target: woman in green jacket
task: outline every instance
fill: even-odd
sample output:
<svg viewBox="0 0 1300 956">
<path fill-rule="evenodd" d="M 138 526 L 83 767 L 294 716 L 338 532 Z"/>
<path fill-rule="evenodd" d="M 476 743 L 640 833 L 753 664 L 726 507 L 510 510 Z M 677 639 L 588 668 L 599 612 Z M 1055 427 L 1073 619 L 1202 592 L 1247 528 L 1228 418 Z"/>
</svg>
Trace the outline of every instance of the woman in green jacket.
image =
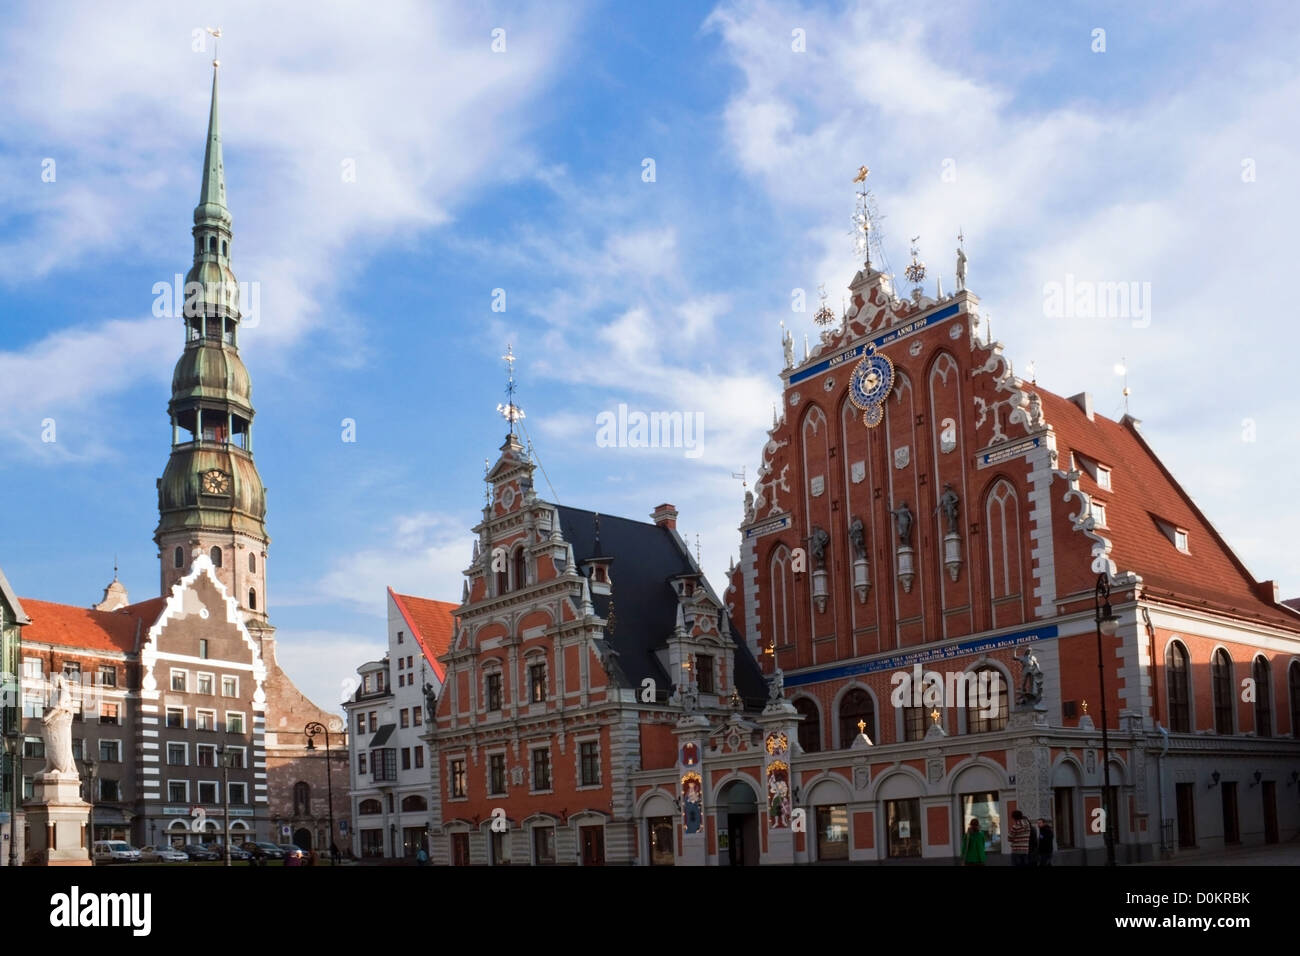
<svg viewBox="0 0 1300 956">
<path fill-rule="evenodd" d="M 986 842 L 986 835 L 980 828 L 979 820 L 972 818 L 962 840 L 962 858 L 964 865 L 973 866 L 985 866 L 986 858 L 985 846 Z"/>
</svg>

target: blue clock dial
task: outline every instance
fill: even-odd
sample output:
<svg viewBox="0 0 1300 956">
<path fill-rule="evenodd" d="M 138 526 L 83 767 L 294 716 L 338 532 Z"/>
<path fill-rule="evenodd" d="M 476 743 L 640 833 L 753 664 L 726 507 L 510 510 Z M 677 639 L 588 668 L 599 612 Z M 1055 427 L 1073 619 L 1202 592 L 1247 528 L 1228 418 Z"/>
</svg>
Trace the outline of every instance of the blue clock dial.
<svg viewBox="0 0 1300 956">
<path fill-rule="evenodd" d="M 885 355 L 873 354 L 863 357 L 852 373 L 849 391 L 850 400 L 859 408 L 866 410 L 869 406 L 881 404 L 891 391 L 894 383 L 894 370 L 892 362 Z"/>
</svg>

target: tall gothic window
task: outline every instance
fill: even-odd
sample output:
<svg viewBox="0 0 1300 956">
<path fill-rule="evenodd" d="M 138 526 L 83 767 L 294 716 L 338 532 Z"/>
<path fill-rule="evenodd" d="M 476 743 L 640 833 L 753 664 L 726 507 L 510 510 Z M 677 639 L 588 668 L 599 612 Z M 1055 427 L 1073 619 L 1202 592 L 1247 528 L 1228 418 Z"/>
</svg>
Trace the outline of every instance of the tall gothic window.
<svg viewBox="0 0 1300 956">
<path fill-rule="evenodd" d="M 512 560 L 513 566 L 514 588 L 523 588 L 527 583 L 526 556 L 522 546 L 515 549 Z"/>
<path fill-rule="evenodd" d="M 812 753 L 821 751 L 821 739 L 820 710 L 812 699 L 805 697 L 800 697 L 794 701 L 795 710 L 805 718 L 798 726 L 798 742 L 805 753 Z"/>
<path fill-rule="evenodd" d="M 213 546 L 210 550 L 210 558 L 214 567 L 218 568 L 222 567 L 222 549 L 217 546 Z"/>
<path fill-rule="evenodd" d="M 1189 662 L 1187 650 L 1180 642 L 1174 641 L 1169 646 L 1166 657 L 1169 721 L 1169 729 L 1174 732 L 1186 733 L 1191 731 L 1190 710 Z"/>
<path fill-rule="evenodd" d="M 248 606 L 250 610 L 257 610 L 257 597 L 255 589 L 249 589 L 248 596 Z"/>
<path fill-rule="evenodd" d="M 174 550 L 174 567 L 179 569 L 183 567 L 184 563 L 183 547 L 177 546 Z"/>
<path fill-rule="evenodd" d="M 848 748 L 860 732 L 865 733 L 873 742 L 877 742 L 875 720 L 874 703 L 871 697 L 865 690 L 854 688 L 847 693 L 841 701 L 839 709 L 840 748 L 844 749 Z M 861 721 L 863 729 L 858 728 Z"/>
<path fill-rule="evenodd" d="M 1256 735 L 1260 737 L 1272 737 L 1271 702 L 1271 669 L 1266 658 L 1261 655 L 1255 658 L 1252 669 L 1252 674 L 1255 684 L 1255 717 Z"/>
<path fill-rule="evenodd" d="M 1234 734 L 1234 718 L 1235 700 L 1232 661 L 1226 650 L 1221 648 L 1215 652 L 1212 663 L 1212 687 L 1215 727 L 1216 734 L 1229 735 Z"/>
<path fill-rule="evenodd" d="M 310 785 L 304 781 L 299 781 L 294 785 L 293 793 L 294 815 L 308 815 L 310 812 Z"/>
</svg>

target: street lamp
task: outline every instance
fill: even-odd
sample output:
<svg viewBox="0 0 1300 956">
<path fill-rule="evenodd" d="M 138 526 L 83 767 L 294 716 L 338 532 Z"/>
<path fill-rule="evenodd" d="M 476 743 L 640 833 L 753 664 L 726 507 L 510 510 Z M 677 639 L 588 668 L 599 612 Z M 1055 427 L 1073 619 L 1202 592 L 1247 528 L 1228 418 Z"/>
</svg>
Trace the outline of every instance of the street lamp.
<svg viewBox="0 0 1300 956">
<path fill-rule="evenodd" d="M 327 790 L 330 843 L 329 853 L 330 857 L 330 865 L 333 866 L 335 855 L 334 850 L 336 837 L 334 827 L 332 792 L 332 776 L 329 734 L 328 728 L 322 723 L 313 721 L 307 724 L 304 730 L 307 740 L 306 750 L 315 751 L 314 737 L 319 734 L 324 734 L 325 740 L 325 754 L 327 770 Z"/>
<path fill-rule="evenodd" d="M 1105 828 L 1106 866 L 1116 866 L 1113 830 L 1109 757 L 1108 723 L 1106 705 L 1105 676 L 1102 636 L 1113 637 L 1117 633 L 1119 621 L 1114 615 L 1109 601 L 1110 587 L 1108 574 L 1103 572 L 1098 577 L 1094 595 L 1101 708 L 1104 790 L 1103 795 Z"/>
<path fill-rule="evenodd" d="M 82 759 L 88 775 L 88 786 L 87 795 L 89 807 L 88 816 L 88 827 L 90 835 L 90 851 L 91 865 L 94 865 L 94 844 L 95 840 L 94 821 L 94 805 L 96 796 L 95 781 L 96 762 L 88 756 Z"/>
<path fill-rule="evenodd" d="M 230 839 L 229 816 L 228 774 L 229 766 L 227 748 L 224 742 L 217 746 L 217 752 L 222 768 L 223 837 L 223 848 L 224 866 L 230 867 L 231 863 L 229 837 Z"/>
</svg>

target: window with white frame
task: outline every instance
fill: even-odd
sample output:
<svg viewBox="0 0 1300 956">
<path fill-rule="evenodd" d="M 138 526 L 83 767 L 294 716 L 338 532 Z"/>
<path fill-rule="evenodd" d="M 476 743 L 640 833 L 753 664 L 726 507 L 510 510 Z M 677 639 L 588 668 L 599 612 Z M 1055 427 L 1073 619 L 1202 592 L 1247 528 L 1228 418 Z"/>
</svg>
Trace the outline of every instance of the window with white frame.
<svg viewBox="0 0 1300 956">
<path fill-rule="evenodd" d="M 167 745 L 167 764 L 175 766 L 184 766 L 188 764 L 188 745 L 184 743 L 170 742 Z"/>
<path fill-rule="evenodd" d="M 241 734 L 245 732 L 245 714 L 241 712 L 226 711 L 226 733 Z"/>
<path fill-rule="evenodd" d="M 1097 465 L 1097 483 L 1099 487 L 1105 490 L 1112 490 L 1111 469 L 1105 466 Z"/>
<path fill-rule="evenodd" d="M 205 695 L 214 695 L 214 675 L 210 673 L 198 673 L 196 676 L 196 692 Z"/>
<path fill-rule="evenodd" d="M 168 780 L 167 784 L 168 802 L 174 804 L 187 803 L 189 798 L 189 782 L 186 780 Z"/>
<path fill-rule="evenodd" d="M 552 789 L 551 772 L 551 756 L 549 746 L 543 746 L 531 750 L 530 756 L 531 770 L 531 792 L 548 791 Z"/>
<path fill-rule="evenodd" d="M 121 740 L 105 739 L 99 740 L 99 759 L 101 762 L 118 763 L 122 761 L 122 744 Z"/>
<path fill-rule="evenodd" d="M 165 714 L 166 725 L 168 728 L 181 729 L 185 728 L 185 707 L 167 707 Z"/>
<path fill-rule="evenodd" d="M 579 785 L 583 787 L 590 787 L 599 786 L 601 780 L 599 743 L 598 739 L 579 742 L 578 762 L 579 766 Z"/>
<path fill-rule="evenodd" d="M 198 799 L 198 803 L 203 804 L 215 804 L 219 802 L 219 786 L 217 781 L 199 781 L 197 787 Z"/>
<path fill-rule="evenodd" d="M 217 754 L 215 745 L 207 744 L 198 744 L 196 747 L 196 764 L 201 767 L 213 767 L 217 766 Z"/>
<path fill-rule="evenodd" d="M 188 671 L 183 669 L 177 669 L 173 668 L 170 672 L 170 689 L 174 692 L 186 692 L 188 687 Z"/>
<path fill-rule="evenodd" d="M 228 746 L 226 749 L 226 758 L 228 762 L 228 766 L 233 769 L 243 769 L 247 767 L 246 747 L 240 746 Z"/>
<path fill-rule="evenodd" d="M 1175 534 L 1174 536 L 1176 548 L 1180 551 L 1185 552 L 1189 552 L 1189 536 L 1187 531 L 1182 529 L 1175 529 Z"/>
<path fill-rule="evenodd" d="M 233 781 L 228 784 L 228 796 L 230 804 L 235 805 L 243 805 L 248 803 L 247 792 L 247 784 L 242 782 L 235 782 Z"/>
<path fill-rule="evenodd" d="M 115 687 L 117 683 L 117 668 L 113 665 L 99 665 L 98 670 L 99 682 L 101 686 L 108 687 Z"/>
<path fill-rule="evenodd" d="M 210 731 L 216 730 L 216 710 L 204 710 L 196 709 L 196 729 Z"/>
<path fill-rule="evenodd" d="M 1107 518 L 1107 509 L 1105 503 L 1094 499 L 1091 503 L 1091 513 L 1096 527 L 1104 528 L 1108 527 Z"/>
<path fill-rule="evenodd" d="M 239 677 L 232 675 L 222 675 L 221 681 L 222 689 L 222 696 L 229 697 L 239 697 Z"/>
<path fill-rule="evenodd" d="M 24 680 L 43 680 L 43 669 L 42 660 L 38 658 L 24 658 L 23 665 L 23 676 Z"/>
</svg>

